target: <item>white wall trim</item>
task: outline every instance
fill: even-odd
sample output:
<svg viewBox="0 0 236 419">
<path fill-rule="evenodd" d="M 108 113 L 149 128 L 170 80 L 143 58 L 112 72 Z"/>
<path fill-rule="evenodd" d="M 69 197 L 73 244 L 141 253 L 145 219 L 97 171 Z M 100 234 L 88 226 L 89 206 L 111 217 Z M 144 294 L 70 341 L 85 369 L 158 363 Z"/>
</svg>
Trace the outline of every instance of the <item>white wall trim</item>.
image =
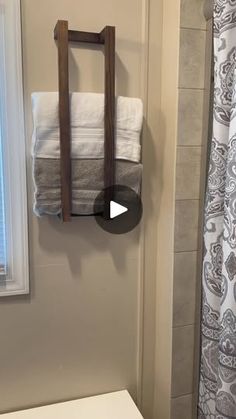
<svg viewBox="0 0 236 419">
<path fill-rule="evenodd" d="M 178 105 L 179 55 L 180 17 L 180 0 L 173 2 L 173 0 L 163 0 L 163 14 L 162 49 L 160 54 L 161 68 L 161 103 L 160 111 L 162 121 L 160 135 L 162 150 L 162 174 L 163 184 L 158 219 L 157 250 L 157 267 L 156 316 L 156 337 L 157 343 L 155 353 L 155 399 L 153 417 L 171 419 L 172 362 L 173 313 L 173 289 L 174 267 L 174 243 L 175 221 L 175 197 L 176 175 L 176 159 L 178 124 Z"/>
<path fill-rule="evenodd" d="M 137 383 L 137 401 L 140 408 L 142 407 L 142 390 L 143 368 L 143 354 L 144 346 L 143 348 L 144 332 L 144 239 L 143 241 L 144 233 L 144 227 L 142 223 L 141 228 L 140 240 L 139 255 L 139 302 L 138 325 L 138 360 Z M 141 82 L 141 96 L 143 101 L 144 107 L 144 118 L 146 119 L 147 115 L 148 99 L 148 61 L 149 39 L 149 16 L 150 0 L 142 0 L 142 43 L 141 66 Z M 145 138 L 145 128 L 143 134 Z"/>
<path fill-rule="evenodd" d="M 162 177 L 161 152 L 160 152 L 162 140 L 160 136 L 161 126 L 161 116 L 160 112 L 161 104 L 161 61 L 162 39 L 162 26 L 163 22 L 162 1 L 150 0 L 145 0 L 143 4 L 143 60 L 141 73 L 142 77 L 142 94 L 144 105 L 143 145 L 142 150 L 144 164 L 143 169 L 142 196 L 144 207 L 144 214 L 141 228 L 140 259 L 140 266 L 142 305 L 140 303 L 140 313 L 141 317 L 140 324 L 142 328 L 142 332 L 140 336 L 142 340 L 140 344 L 141 349 L 140 353 L 141 377 L 138 398 L 139 405 L 141 412 L 146 419 L 157 419 L 154 413 L 155 393 L 155 353 L 158 343 L 156 337 L 156 307 L 157 301 L 156 297 L 157 281 L 157 236 L 159 209 L 161 198 L 161 185 Z"/>
<path fill-rule="evenodd" d="M 0 0 L 0 9 L 1 27 L 0 40 L 1 44 L 0 75 L 0 90 L 2 107 L 1 108 L 1 124 L 3 128 L 4 139 L 3 144 L 3 149 L 5 168 L 5 191 L 6 211 L 7 241 L 8 261 L 9 265 L 6 279 L 0 282 L 0 296 L 23 294 L 29 293 L 28 239 L 27 200 L 26 177 L 26 154 L 24 120 L 23 95 L 22 70 L 21 29 L 21 23 L 20 0 Z"/>
</svg>

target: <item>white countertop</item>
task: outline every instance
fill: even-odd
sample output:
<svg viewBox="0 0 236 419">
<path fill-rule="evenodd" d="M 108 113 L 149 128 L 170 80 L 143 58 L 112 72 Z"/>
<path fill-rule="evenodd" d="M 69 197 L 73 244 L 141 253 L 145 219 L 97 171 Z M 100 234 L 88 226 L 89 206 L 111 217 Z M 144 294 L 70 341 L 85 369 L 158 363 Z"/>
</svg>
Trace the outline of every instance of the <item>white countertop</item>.
<svg viewBox="0 0 236 419">
<path fill-rule="evenodd" d="M 27 410 L 14 412 L 0 415 L 1 419 L 143 419 L 132 399 L 127 391 L 121 391 L 82 399 L 78 400 L 55 404 Z"/>
</svg>

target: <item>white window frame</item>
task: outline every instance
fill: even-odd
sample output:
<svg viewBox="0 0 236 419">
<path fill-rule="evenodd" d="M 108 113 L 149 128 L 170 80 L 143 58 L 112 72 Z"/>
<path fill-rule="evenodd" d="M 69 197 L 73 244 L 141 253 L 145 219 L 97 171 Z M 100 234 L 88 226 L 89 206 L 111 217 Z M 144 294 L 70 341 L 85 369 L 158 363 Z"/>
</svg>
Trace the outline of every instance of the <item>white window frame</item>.
<svg viewBox="0 0 236 419">
<path fill-rule="evenodd" d="M 7 272 L 5 277 L 0 279 L 0 296 L 27 294 L 29 290 L 28 238 L 27 199 L 26 174 L 26 151 L 24 121 L 22 66 L 21 20 L 20 0 L 0 0 L 0 113 L 3 142 L 3 155 L 4 171 L 6 234 L 7 256 Z"/>
</svg>

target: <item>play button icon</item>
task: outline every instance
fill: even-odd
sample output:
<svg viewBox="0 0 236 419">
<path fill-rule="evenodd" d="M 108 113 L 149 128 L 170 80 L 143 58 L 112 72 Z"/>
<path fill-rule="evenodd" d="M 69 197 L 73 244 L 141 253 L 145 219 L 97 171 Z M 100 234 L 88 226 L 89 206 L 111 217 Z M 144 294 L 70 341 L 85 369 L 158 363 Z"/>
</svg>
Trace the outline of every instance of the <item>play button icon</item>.
<svg viewBox="0 0 236 419">
<path fill-rule="evenodd" d="M 113 234 L 124 234 L 134 229 L 139 223 L 142 217 L 142 204 L 140 196 L 131 188 L 121 185 L 114 185 L 113 187 L 107 188 L 102 191 L 97 195 L 94 206 L 95 219 L 100 227 L 106 231 Z"/>
<path fill-rule="evenodd" d="M 115 218 L 124 213 L 128 211 L 128 208 L 127 208 L 120 204 L 114 201 L 110 201 L 110 219 L 111 219 Z"/>
</svg>

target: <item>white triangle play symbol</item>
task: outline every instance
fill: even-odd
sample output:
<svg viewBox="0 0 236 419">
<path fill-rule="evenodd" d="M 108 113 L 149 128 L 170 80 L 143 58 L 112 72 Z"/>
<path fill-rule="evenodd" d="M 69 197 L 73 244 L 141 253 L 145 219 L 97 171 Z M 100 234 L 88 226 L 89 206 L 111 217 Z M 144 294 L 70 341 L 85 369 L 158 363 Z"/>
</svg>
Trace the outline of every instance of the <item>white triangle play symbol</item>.
<svg viewBox="0 0 236 419">
<path fill-rule="evenodd" d="M 110 201 L 110 218 L 112 219 L 128 211 L 128 208 L 125 207 L 114 201 Z"/>
</svg>

